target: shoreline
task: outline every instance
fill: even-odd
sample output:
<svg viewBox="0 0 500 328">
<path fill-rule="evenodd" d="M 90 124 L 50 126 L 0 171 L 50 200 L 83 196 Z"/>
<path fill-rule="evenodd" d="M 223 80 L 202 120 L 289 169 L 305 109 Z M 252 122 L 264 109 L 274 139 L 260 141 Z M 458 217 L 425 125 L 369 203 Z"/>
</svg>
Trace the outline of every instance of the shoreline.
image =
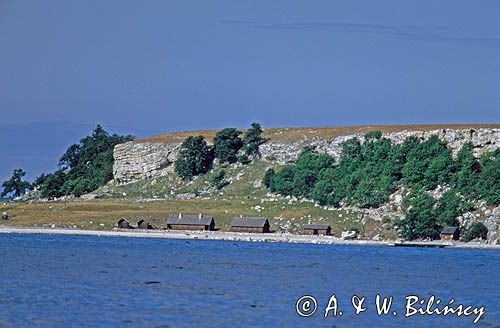
<svg viewBox="0 0 500 328">
<path fill-rule="evenodd" d="M 390 240 L 380 241 L 355 239 L 351 240 L 345 240 L 331 236 L 316 236 L 289 234 L 267 233 L 245 233 L 213 231 L 179 231 L 137 230 L 133 231 L 127 230 L 90 230 L 55 228 L 21 227 L 0 226 L 0 234 L 37 234 L 60 235 L 83 236 L 110 237 L 147 238 L 164 239 L 203 240 L 237 241 L 238 242 L 272 242 L 291 243 L 312 244 L 335 245 L 379 246 L 406 247 L 426 247 L 464 249 L 481 249 L 500 250 L 500 245 L 495 245 L 475 242 L 463 243 L 465 242 L 433 241 L 406 242 Z"/>
</svg>

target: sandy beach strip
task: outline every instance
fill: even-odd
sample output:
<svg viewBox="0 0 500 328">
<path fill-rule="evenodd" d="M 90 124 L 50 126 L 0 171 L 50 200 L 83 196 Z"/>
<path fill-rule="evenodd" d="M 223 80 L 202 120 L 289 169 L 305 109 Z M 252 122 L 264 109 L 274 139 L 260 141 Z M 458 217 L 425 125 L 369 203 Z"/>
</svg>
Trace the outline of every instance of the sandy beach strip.
<svg viewBox="0 0 500 328">
<path fill-rule="evenodd" d="M 284 233 L 244 233 L 213 231 L 187 231 L 143 230 L 122 230 L 116 229 L 107 231 L 53 228 L 0 226 L 0 234 L 38 234 L 61 235 L 84 236 L 113 237 L 152 238 L 199 240 L 219 240 L 245 242 L 280 242 L 293 243 L 316 244 L 343 245 L 374 246 L 398 246 L 421 247 L 463 248 L 470 249 L 500 249 L 500 245 L 495 245 L 476 242 L 465 243 L 444 241 L 420 242 L 382 241 L 356 239 L 350 240 L 345 240 L 331 236 L 318 236 L 300 235 Z"/>
</svg>

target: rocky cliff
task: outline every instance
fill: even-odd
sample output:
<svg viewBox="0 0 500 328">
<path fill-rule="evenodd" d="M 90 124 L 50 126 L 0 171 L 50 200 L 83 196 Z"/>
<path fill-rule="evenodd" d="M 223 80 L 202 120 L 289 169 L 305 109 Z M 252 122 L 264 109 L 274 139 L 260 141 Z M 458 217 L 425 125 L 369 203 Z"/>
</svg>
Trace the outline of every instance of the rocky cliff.
<svg viewBox="0 0 500 328">
<path fill-rule="evenodd" d="M 123 184 L 170 174 L 173 170 L 173 165 L 182 141 L 162 142 L 149 142 L 133 141 L 115 146 L 114 152 L 114 179 L 117 184 Z M 496 149 L 500 147 L 500 128 L 467 128 L 465 129 L 440 129 L 423 131 L 415 130 L 406 130 L 395 132 L 384 133 L 383 136 L 396 143 L 401 143 L 410 136 L 426 139 L 435 134 L 441 139 L 447 142 L 454 154 L 467 142 L 471 142 L 474 147 L 474 154 L 479 157 L 482 153 Z M 351 138 L 358 138 L 362 143 L 364 138 L 362 133 L 344 135 L 329 139 L 312 134 L 303 134 L 298 140 L 289 141 L 278 138 L 271 138 L 265 143 L 260 148 L 263 159 L 282 164 L 294 161 L 305 146 L 315 146 L 318 151 L 327 153 L 336 158 L 340 157 L 342 143 Z"/>
</svg>

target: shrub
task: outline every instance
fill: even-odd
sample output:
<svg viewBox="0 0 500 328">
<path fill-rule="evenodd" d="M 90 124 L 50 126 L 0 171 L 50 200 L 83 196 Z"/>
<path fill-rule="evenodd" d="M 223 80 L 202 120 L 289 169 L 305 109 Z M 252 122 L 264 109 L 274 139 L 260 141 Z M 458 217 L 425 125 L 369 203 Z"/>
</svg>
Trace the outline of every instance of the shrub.
<svg viewBox="0 0 500 328">
<path fill-rule="evenodd" d="M 266 172 L 263 178 L 263 183 L 265 187 L 270 188 L 271 188 L 272 182 L 275 175 L 275 171 L 273 168 L 269 168 Z"/>
<path fill-rule="evenodd" d="M 237 159 L 238 162 L 244 165 L 249 164 L 251 161 L 247 155 L 246 154 L 242 154 L 238 156 Z"/>
<path fill-rule="evenodd" d="M 488 230 L 486 226 L 483 223 L 479 222 L 473 222 L 468 228 L 464 229 L 463 233 L 462 234 L 462 238 L 463 240 L 468 242 L 474 239 L 479 238 L 485 240 L 487 239 Z"/>
<path fill-rule="evenodd" d="M 378 130 L 374 130 L 369 132 L 364 135 L 365 139 L 365 140 L 376 139 L 381 139 L 382 137 L 382 132 Z"/>
<path fill-rule="evenodd" d="M 225 180 L 225 176 L 226 172 L 225 171 L 221 169 L 214 174 L 210 181 L 210 185 L 218 190 L 222 189 L 223 188 L 227 185 L 229 184 L 229 182 Z"/>
</svg>

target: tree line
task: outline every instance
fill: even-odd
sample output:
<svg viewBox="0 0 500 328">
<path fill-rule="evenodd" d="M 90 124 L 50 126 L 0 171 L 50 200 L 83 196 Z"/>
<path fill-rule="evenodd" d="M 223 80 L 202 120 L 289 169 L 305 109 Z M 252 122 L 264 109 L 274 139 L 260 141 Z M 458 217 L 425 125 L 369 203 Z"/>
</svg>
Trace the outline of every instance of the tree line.
<svg viewBox="0 0 500 328">
<path fill-rule="evenodd" d="M 12 193 L 14 197 L 18 197 L 24 194 L 28 190 L 39 189 L 41 197 L 48 198 L 54 198 L 66 195 L 73 195 L 78 196 L 95 190 L 106 183 L 113 178 L 113 148 L 118 144 L 133 140 L 134 137 L 130 135 L 124 136 L 108 133 L 98 124 L 91 134 L 81 139 L 79 143 L 71 145 L 60 158 L 58 164 L 58 168 L 55 172 L 47 174 L 44 173 L 39 176 L 31 183 L 22 179 L 26 173 L 21 169 L 15 169 L 11 178 L 3 183 L 2 197 Z"/>
</svg>

